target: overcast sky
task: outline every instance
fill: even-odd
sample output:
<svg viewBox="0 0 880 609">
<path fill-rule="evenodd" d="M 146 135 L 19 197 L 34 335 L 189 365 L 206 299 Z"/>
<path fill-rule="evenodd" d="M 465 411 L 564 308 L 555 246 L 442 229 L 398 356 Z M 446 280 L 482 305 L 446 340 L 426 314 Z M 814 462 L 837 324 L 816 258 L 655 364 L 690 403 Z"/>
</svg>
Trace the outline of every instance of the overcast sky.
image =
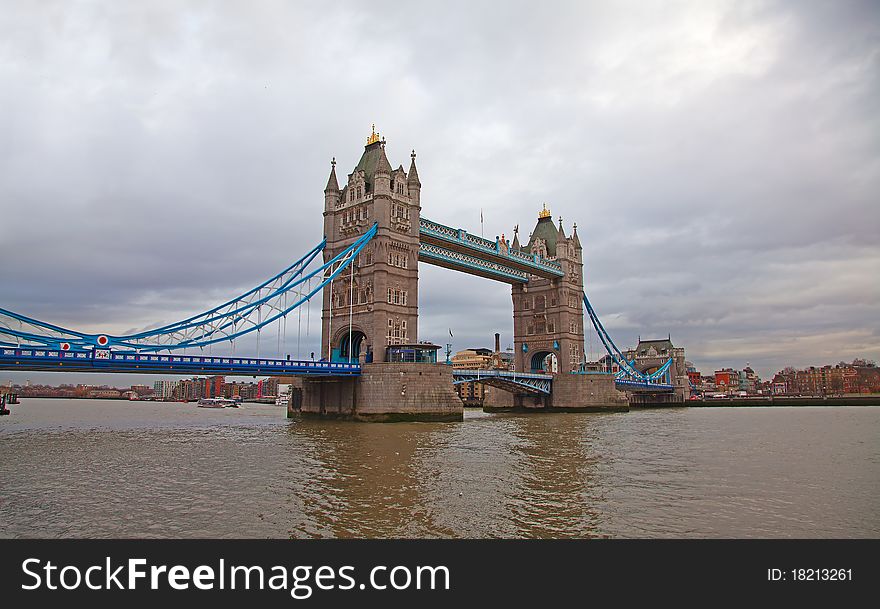
<svg viewBox="0 0 880 609">
<path fill-rule="evenodd" d="M 569 231 L 575 221 L 584 248 L 586 291 L 619 346 L 669 334 L 703 373 L 750 364 L 765 378 L 780 368 L 880 357 L 880 128 L 880 4 L 873 2 L 286 2 L 4 2 L 0 18 L 0 307 L 76 329 L 114 333 L 186 317 L 243 292 L 286 266 L 322 239 L 323 190 L 334 155 L 342 179 L 356 165 L 373 122 L 385 138 L 391 165 L 408 167 L 410 149 L 417 150 L 424 217 L 478 232 L 481 208 L 487 237 L 531 228 L 544 201 Z M 455 349 L 491 345 L 494 330 L 510 345 L 512 326 L 509 286 L 421 264 L 419 338 L 445 344 L 452 327 Z M 0 377 L 62 383 L 65 377 L 0 372 Z M 317 350 L 317 323 L 305 337 L 305 319 L 300 351 Z M 297 352 L 288 324 L 286 352 Z"/>
</svg>

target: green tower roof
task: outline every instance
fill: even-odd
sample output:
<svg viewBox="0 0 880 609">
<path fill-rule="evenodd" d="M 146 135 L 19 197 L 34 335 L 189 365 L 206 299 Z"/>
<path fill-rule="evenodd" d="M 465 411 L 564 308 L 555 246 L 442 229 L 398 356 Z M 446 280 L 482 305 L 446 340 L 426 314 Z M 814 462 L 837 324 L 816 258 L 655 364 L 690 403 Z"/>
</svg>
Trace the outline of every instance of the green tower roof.
<svg viewBox="0 0 880 609">
<path fill-rule="evenodd" d="M 524 247 L 524 251 L 531 251 L 532 246 L 537 238 L 543 239 L 546 243 L 548 257 L 556 257 L 556 249 L 559 232 L 554 224 L 549 212 L 545 213 L 541 212 L 528 244 Z"/>
</svg>

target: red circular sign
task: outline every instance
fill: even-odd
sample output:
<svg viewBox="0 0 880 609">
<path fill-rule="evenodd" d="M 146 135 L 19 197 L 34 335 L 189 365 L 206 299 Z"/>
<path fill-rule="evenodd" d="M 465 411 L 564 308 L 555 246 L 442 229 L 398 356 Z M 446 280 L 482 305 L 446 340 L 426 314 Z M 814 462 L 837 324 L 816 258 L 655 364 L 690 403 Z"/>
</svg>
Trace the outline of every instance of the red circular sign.
<svg viewBox="0 0 880 609">
<path fill-rule="evenodd" d="M 65 342 L 60 345 L 61 350 L 65 350 L 65 351 L 70 349 L 70 344 Z"/>
<path fill-rule="evenodd" d="M 97 337 L 97 344 L 100 346 L 105 346 L 107 345 L 109 341 L 107 337 L 103 335 Z"/>
</svg>

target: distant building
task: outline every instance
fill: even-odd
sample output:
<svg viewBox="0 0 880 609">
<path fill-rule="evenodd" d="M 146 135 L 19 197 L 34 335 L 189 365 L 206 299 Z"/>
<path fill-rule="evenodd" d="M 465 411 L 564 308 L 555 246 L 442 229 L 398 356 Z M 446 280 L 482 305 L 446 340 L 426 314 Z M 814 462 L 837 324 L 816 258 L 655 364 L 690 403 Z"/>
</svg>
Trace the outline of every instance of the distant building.
<svg viewBox="0 0 880 609">
<path fill-rule="evenodd" d="M 611 356 L 607 354 L 598 360 L 599 368 L 602 371 L 609 373 L 616 374 L 620 371 L 620 367 L 614 360 Z"/>
<path fill-rule="evenodd" d="M 457 352 L 450 360 L 452 364 L 453 368 L 473 370 L 480 369 L 490 369 L 493 353 L 490 349 L 482 348 L 468 349 Z"/>
<path fill-rule="evenodd" d="M 131 385 L 130 390 L 136 393 L 139 397 L 143 397 L 147 395 L 153 394 L 154 390 L 147 385 L 143 385 L 139 384 L 137 385 Z"/>
<path fill-rule="evenodd" d="M 729 394 L 734 393 L 740 390 L 740 372 L 731 368 L 726 368 L 724 369 L 715 371 L 714 377 L 715 389 L 716 392 Z"/>
<path fill-rule="evenodd" d="M 856 359 L 850 364 L 842 362 L 835 365 L 813 366 L 800 370 L 789 367 L 777 373 L 771 383 L 773 393 L 777 395 L 826 395 L 868 393 L 880 393 L 880 370 L 872 362 Z"/>
<path fill-rule="evenodd" d="M 153 388 L 155 397 L 163 399 L 170 399 L 174 397 L 174 393 L 179 381 L 160 380 L 154 382 L 154 386 Z"/>
<path fill-rule="evenodd" d="M 701 389 L 702 382 L 702 378 L 700 373 L 694 366 L 691 362 L 686 362 L 686 368 L 688 379 L 693 388 Z"/>
<path fill-rule="evenodd" d="M 493 368 L 493 351 L 485 348 L 461 350 L 449 359 L 454 369 L 475 370 L 489 370 Z M 485 397 L 487 388 L 481 383 L 469 382 L 456 385 L 455 388 L 465 405 L 481 405 Z"/>
<path fill-rule="evenodd" d="M 211 376 L 204 380 L 204 388 L 202 392 L 202 397 L 209 398 L 214 398 L 223 397 L 223 387 L 225 383 L 225 377 L 221 376 Z"/>
<path fill-rule="evenodd" d="M 257 384 L 257 398 L 272 397 L 277 397 L 278 393 L 278 386 L 279 382 L 277 378 L 271 377 L 259 381 Z"/>
<path fill-rule="evenodd" d="M 237 397 L 244 401 L 256 399 L 258 394 L 258 386 L 256 383 L 236 382 L 233 382 L 224 384 L 223 397 L 232 399 Z"/>
<path fill-rule="evenodd" d="M 121 391 L 114 389 L 97 389 L 91 390 L 88 394 L 88 398 L 102 398 L 115 399 L 121 397 Z"/>
<path fill-rule="evenodd" d="M 743 370 L 739 372 L 740 379 L 739 386 L 739 391 L 743 391 L 750 395 L 758 394 L 758 387 L 760 383 L 760 379 L 751 367 L 747 365 Z"/>
<path fill-rule="evenodd" d="M 204 383 L 204 379 L 195 377 L 179 381 L 174 393 L 174 398 L 179 400 L 188 401 L 197 401 L 203 397 Z"/>
</svg>

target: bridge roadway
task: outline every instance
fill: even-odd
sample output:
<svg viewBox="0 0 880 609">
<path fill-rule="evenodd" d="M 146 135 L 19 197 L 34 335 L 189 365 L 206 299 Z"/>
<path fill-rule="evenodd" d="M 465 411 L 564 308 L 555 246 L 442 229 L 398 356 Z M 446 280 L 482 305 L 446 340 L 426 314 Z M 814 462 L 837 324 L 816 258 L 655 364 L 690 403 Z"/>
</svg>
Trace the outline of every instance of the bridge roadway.
<svg viewBox="0 0 880 609">
<path fill-rule="evenodd" d="M 242 357 L 195 356 L 174 354 L 170 355 L 103 350 L 87 351 L 69 351 L 27 348 L 0 348 L 0 369 L 11 370 L 40 371 L 171 374 L 176 375 L 286 376 L 293 375 L 340 376 L 360 376 L 360 365 L 340 362 L 289 360 Z"/>
</svg>

